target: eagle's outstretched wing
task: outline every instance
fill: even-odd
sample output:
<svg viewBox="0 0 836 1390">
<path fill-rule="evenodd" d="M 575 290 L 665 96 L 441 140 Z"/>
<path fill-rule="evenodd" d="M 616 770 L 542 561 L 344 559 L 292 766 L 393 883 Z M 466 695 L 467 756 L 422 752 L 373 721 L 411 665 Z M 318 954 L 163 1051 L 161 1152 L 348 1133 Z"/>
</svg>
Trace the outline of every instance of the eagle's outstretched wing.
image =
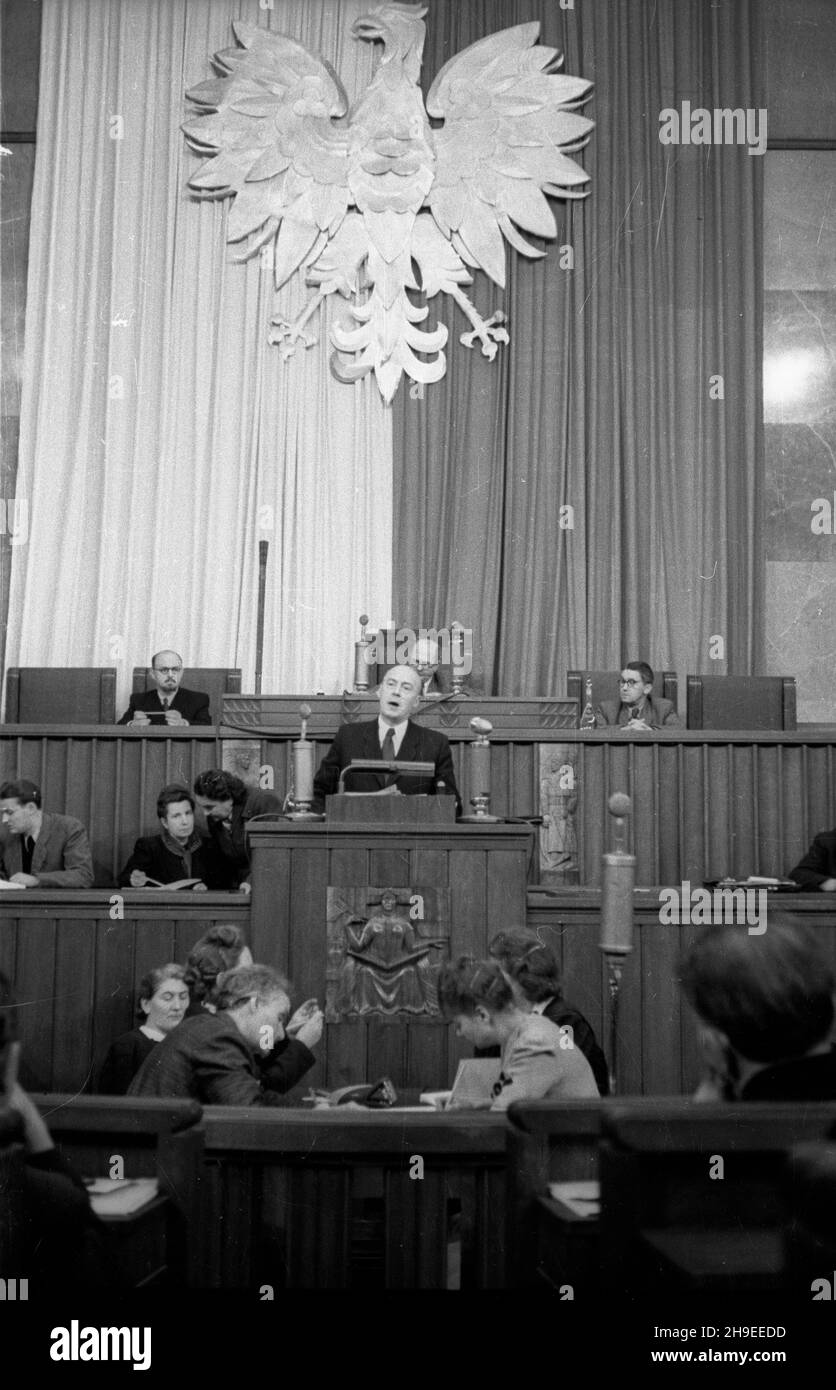
<svg viewBox="0 0 836 1390">
<path fill-rule="evenodd" d="M 555 220 L 544 193 L 563 198 L 581 198 L 588 174 L 564 152 L 585 145 L 594 123 L 572 110 L 586 99 L 592 85 L 585 80 L 553 73 L 561 60 L 554 49 L 536 46 L 540 23 L 532 22 L 510 28 L 480 40 L 449 61 L 434 80 L 425 105 L 430 116 L 444 119 L 444 126 L 433 131 L 437 160 L 435 181 L 426 201 L 436 222 L 466 264 L 483 269 L 500 287 L 505 285 L 505 247 L 503 238 L 528 258 L 544 255 L 521 237 L 518 227 L 543 238 L 556 236 Z"/>
<path fill-rule="evenodd" d="M 212 155 L 189 180 L 189 185 L 200 197 L 234 197 L 227 224 L 227 240 L 246 243 L 237 259 L 246 260 L 277 233 L 274 264 L 276 289 L 306 260 L 312 260 L 344 220 L 350 196 L 347 184 L 347 130 L 334 125 L 330 117 L 346 115 L 350 102 L 331 65 L 291 38 L 236 21 L 232 26 L 241 47 L 216 53 L 215 66 L 222 75 L 199 84 L 186 95 L 200 113 L 182 128 L 190 145 L 198 153 Z"/>
</svg>

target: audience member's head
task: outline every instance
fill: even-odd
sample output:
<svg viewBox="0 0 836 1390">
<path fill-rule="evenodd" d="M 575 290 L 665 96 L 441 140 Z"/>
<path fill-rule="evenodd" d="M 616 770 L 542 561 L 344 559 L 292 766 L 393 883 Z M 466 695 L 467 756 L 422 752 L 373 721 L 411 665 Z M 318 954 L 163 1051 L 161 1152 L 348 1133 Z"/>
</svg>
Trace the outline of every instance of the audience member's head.
<svg viewBox="0 0 836 1390">
<path fill-rule="evenodd" d="M 501 1033 L 497 1027 L 497 1021 L 516 1012 L 512 984 L 496 961 L 478 961 L 463 955 L 456 962 L 445 965 L 440 972 L 438 983 L 439 1002 L 444 1015 L 456 1023 L 456 1034 L 479 1048 L 493 1045 L 501 1040 Z"/>
<path fill-rule="evenodd" d="M 157 814 L 164 830 L 174 839 L 184 844 L 191 838 L 194 830 L 194 812 L 195 802 L 192 793 L 186 788 L 177 784 L 169 784 L 162 789 L 157 799 Z"/>
<path fill-rule="evenodd" d="M 434 675 L 440 664 L 440 648 L 438 642 L 431 638 L 421 637 L 416 640 L 408 654 L 407 664 L 416 668 L 423 682 Z"/>
<path fill-rule="evenodd" d="M 709 926 L 685 956 L 681 972 L 682 988 L 702 1023 L 719 1035 L 743 1062 L 763 1065 L 802 1057 L 828 1041 L 834 1025 L 834 972 L 816 931 L 784 914 L 770 914 L 765 932 L 751 935 L 739 926 Z"/>
<path fill-rule="evenodd" d="M 234 806 L 244 802 L 247 792 L 246 784 L 238 777 L 221 769 L 212 769 L 199 774 L 194 783 L 195 800 L 208 819 L 217 820 L 228 820 L 232 813 Z"/>
<path fill-rule="evenodd" d="M 421 701 L 422 685 L 421 676 L 414 666 L 404 665 L 397 665 L 390 668 L 385 674 L 378 691 L 380 714 L 384 722 L 394 726 L 407 720 L 417 709 Z"/>
<path fill-rule="evenodd" d="M 26 779 L 5 781 L 0 787 L 0 822 L 12 835 L 28 835 L 41 820 L 41 791 L 35 784 Z"/>
<path fill-rule="evenodd" d="M 223 1012 L 233 1018 L 243 1037 L 254 1048 L 269 1051 L 284 1035 L 284 1027 L 290 1015 L 289 983 L 272 967 L 256 964 L 251 964 L 226 971 L 217 981 L 217 1004 L 219 1013 Z"/>
<path fill-rule="evenodd" d="M 520 1002 L 537 1003 L 550 998 L 562 999 L 562 985 L 558 961 L 551 946 L 542 942 L 534 932 L 523 930 L 511 930 L 498 933 L 491 941 L 489 947 L 489 955 L 498 962 L 511 981 L 518 989 L 517 997 Z"/>
<path fill-rule="evenodd" d="M 192 1003 L 211 1010 L 216 1006 L 216 988 L 219 975 L 238 966 L 252 966 L 252 956 L 240 929 L 236 924 L 214 924 L 192 948 L 187 959 L 185 978 L 190 990 Z"/>
<path fill-rule="evenodd" d="M 141 1023 L 162 1033 L 170 1033 L 183 1019 L 189 1004 L 189 990 L 186 980 L 186 970 L 177 963 L 167 963 L 148 972 L 139 984 L 137 1012 Z"/>
<path fill-rule="evenodd" d="M 180 685 L 183 675 L 183 662 L 179 654 L 171 650 L 162 650 L 152 657 L 149 674 L 152 681 L 159 691 L 160 695 L 170 697 L 175 695 Z"/>
<path fill-rule="evenodd" d="M 654 673 L 649 664 L 643 661 L 630 660 L 625 663 L 620 673 L 619 686 L 621 702 L 625 704 L 637 704 L 645 697 L 652 693 L 654 678 Z"/>
</svg>

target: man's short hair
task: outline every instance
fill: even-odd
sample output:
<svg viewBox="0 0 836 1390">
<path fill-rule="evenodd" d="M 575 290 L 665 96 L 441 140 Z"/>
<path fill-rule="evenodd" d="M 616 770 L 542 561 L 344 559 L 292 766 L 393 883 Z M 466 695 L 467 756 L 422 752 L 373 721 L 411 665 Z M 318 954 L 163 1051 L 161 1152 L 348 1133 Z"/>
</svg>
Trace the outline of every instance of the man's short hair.
<svg viewBox="0 0 836 1390">
<path fill-rule="evenodd" d="M 644 684 L 653 684 L 655 678 L 653 670 L 647 662 L 630 660 L 625 662 L 621 669 L 624 670 L 632 670 L 638 672 L 641 677 Z"/>
<path fill-rule="evenodd" d="M 22 804 L 34 803 L 37 808 L 41 808 L 41 793 L 39 788 L 33 783 L 25 778 L 12 781 L 7 781 L 0 786 L 0 799 L 16 799 Z"/>
<path fill-rule="evenodd" d="M 225 972 L 217 980 L 217 1005 L 218 1011 L 235 1009 L 254 996 L 260 1003 L 280 993 L 289 997 L 290 987 L 286 979 L 270 966 L 254 964 L 250 966 L 239 966 Z"/>
<path fill-rule="evenodd" d="M 438 997 L 443 1012 L 448 1018 L 460 1014 L 469 1016 L 474 1014 L 477 1007 L 481 1006 L 493 1012 L 499 1012 L 509 1007 L 513 1001 L 511 986 L 496 961 L 479 961 L 467 956 L 462 956 L 454 963 L 448 963 L 440 972 L 438 984 Z"/>
<path fill-rule="evenodd" d="M 194 782 L 194 789 L 195 795 L 205 797 L 214 801 L 224 801 L 231 798 L 234 804 L 239 804 L 244 801 L 247 791 L 246 784 L 238 777 L 221 769 L 212 769 L 200 773 Z"/>
<path fill-rule="evenodd" d="M 186 983 L 186 972 L 184 966 L 171 962 L 152 969 L 145 974 L 139 984 L 137 995 L 137 1015 L 144 1019 L 145 1013 L 141 1006 L 141 1002 L 150 1000 L 166 979 L 175 979 Z"/>
<path fill-rule="evenodd" d="M 533 931 L 512 930 L 498 933 L 490 942 L 489 953 L 518 985 L 527 999 L 533 1004 L 552 997 L 559 999 L 563 996 L 559 963 L 551 946 L 544 944 Z"/>
<path fill-rule="evenodd" d="M 193 795 L 187 788 L 176 784 L 169 784 L 163 788 L 159 794 L 156 805 L 158 818 L 162 819 L 165 815 L 169 806 L 186 800 L 194 812 L 195 804 Z"/>
<path fill-rule="evenodd" d="M 188 955 L 186 969 L 186 981 L 189 987 L 193 1003 L 215 1002 L 218 978 L 236 967 L 246 944 L 241 928 L 236 924 L 215 923 L 192 948 Z"/>
<path fill-rule="evenodd" d="M 176 657 L 182 669 L 183 663 L 182 656 L 171 648 L 161 649 L 161 650 L 153 655 L 151 659 L 151 669 L 154 669 L 158 658 L 167 652 L 171 652 Z"/>
<path fill-rule="evenodd" d="M 753 936 L 734 925 L 709 927 L 686 954 L 681 971 L 681 987 L 701 1020 L 725 1033 L 732 1047 L 746 1059 L 764 1063 L 799 1057 L 826 1040 L 834 1023 L 834 974 L 817 932 L 788 915 L 770 913 L 764 933 Z"/>
</svg>

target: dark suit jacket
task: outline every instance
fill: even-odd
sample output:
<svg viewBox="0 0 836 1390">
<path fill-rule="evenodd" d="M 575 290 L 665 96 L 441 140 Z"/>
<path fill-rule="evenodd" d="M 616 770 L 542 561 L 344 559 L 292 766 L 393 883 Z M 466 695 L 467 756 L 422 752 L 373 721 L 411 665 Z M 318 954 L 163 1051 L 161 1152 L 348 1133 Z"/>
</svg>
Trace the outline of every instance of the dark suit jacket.
<svg viewBox="0 0 836 1390">
<path fill-rule="evenodd" d="M 39 879 L 39 886 L 49 888 L 90 888 L 94 881 L 92 858 L 87 833 L 81 822 L 71 817 L 44 812 L 40 833 L 33 850 L 31 873 Z M 22 838 L 0 827 L 0 869 L 8 879 L 22 870 Z"/>
<path fill-rule="evenodd" d="M 790 871 L 789 877 L 804 888 L 813 891 L 818 890 L 823 882 L 828 878 L 836 878 L 836 830 L 818 834 L 807 852 L 797 866 Z"/>
<path fill-rule="evenodd" d="M 771 1065 L 756 1073 L 744 1086 L 740 1095 L 741 1100 L 752 1101 L 794 1101 L 811 1102 L 836 1100 L 836 1051 L 832 1048 L 829 1052 L 795 1059 Z"/>
<path fill-rule="evenodd" d="M 210 725 L 212 721 L 209 706 L 209 694 L 180 687 L 171 703 L 170 708 L 180 713 L 190 725 Z M 159 717 L 153 723 L 160 724 L 165 722 L 163 710 L 157 688 L 142 693 L 131 695 L 128 709 L 118 722 L 122 726 L 132 721 L 135 711 L 139 710 L 151 716 L 155 714 Z"/>
<path fill-rule="evenodd" d="M 457 813 L 461 809 L 449 743 L 446 737 L 440 733 L 409 720 L 406 732 L 397 755 L 398 760 L 433 762 L 434 778 L 400 777 L 396 781 L 400 790 L 407 794 L 435 794 L 438 781 L 444 781 L 447 792 L 455 795 Z M 337 792 L 340 773 L 353 759 L 381 759 L 378 718 L 371 721 L 341 725 L 330 748 L 322 761 L 314 781 L 314 810 L 323 811 L 325 796 Z M 347 791 L 379 791 L 393 780 L 390 773 L 360 771 L 347 780 Z"/>
<path fill-rule="evenodd" d="M 283 1104 L 280 1094 L 269 1088 L 269 1081 L 261 1078 L 255 1055 L 243 1037 L 233 1019 L 223 1012 L 216 1014 L 205 1012 L 199 1016 L 187 1018 L 161 1041 L 148 1056 L 128 1088 L 128 1095 L 167 1097 L 191 1097 L 205 1104 L 276 1106 Z M 315 1058 L 309 1053 L 311 1066 Z"/>
<path fill-rule="evenodd" d="M 249 858 L 246 837 L 247 824 L 253 817 L 268 816 L 279 816 L 283 805 L 275 793 L 248 787 L 244 801 L 233 806 L 230 831 L 219 822 L 207 817 L 206 825 L 211 843 L 215 851 L 227 865 L 232 887 L 238 887 L 247 877 L 249 870 Z"/>
<path fill-rule="evenodd" d="M 682 727 L 682 722 L 671 701 L 660 697 L 648 696 L 642 716 L 651 728 L 662 727 Z M 630 717 L 629 706 L 618 701 L 601 702 L 596 712 L 596 724 L 600 727 L 626 725 Z"/>
<path fill-rule="evenodd" d="M 162 834 L 137 839 L 133 852 L 119 876 L 118 883 L 120 887 L 130 887 L 130 873 L 136 868 L 162 883 L 171 883 L 183 878 L 192 877 L 201 879 L 209 889 L 224 891 L 233 889 L 236 885 L 236 875 L 230 861 L 218 852 L 214 842 L 202 837 L 200 847 L 191 851 L 191 870 L 187 872 L 186 861 L 178 856 L 166 843 Z"/>
</svg>

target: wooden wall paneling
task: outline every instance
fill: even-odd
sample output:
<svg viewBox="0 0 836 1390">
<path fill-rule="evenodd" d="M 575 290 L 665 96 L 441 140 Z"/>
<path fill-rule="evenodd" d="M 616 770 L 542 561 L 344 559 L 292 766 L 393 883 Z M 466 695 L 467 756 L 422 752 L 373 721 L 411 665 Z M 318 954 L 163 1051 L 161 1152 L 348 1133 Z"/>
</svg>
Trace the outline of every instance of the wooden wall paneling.
<svg viewBox="0 0 836 1390">
<path fill-rule="evenodd" d="M 291 864 L 289 918 L 285 924 L 275 924 L 275 937 L 287 936 L 289 943 L 287 967 L 293 987 L 294 1007 L 309 998 L 316 997 L 322 1005 L 326 972 L 327 950 L 326 924 L 327 916 L 328 854 L 322 844 L 298 846 L 292 851 Z M 311 1086 L 317 1087 L 325 1085 L 326 1067 L 324 1048 L 321 1043 L 314 1051 L 317 1063 L 301 1082 L 304 1092 Z M 282 858 L 287 851 L 280 849 L 278 853 Z"/>
<path fill-rule="evenodd" d="M 776 861 L 781 864 L 780 873 L 786 876 L 804 854 L 810 842 L 807 836 L 807 809 L 805 797 L 805 767 L 810 750 L 803 747 L 782 745 L 777 748 L 778 762 L 778 778 L 781 795 L 781 812 L 777 829 L 780 837 L 780 853 Z"/>
<path fill-rule="evenodd" d="M 657 821 L 658 860 L 653 885 L 659 885 L 677 882 L 679 874 L 680 816 L 681 756 L 681 745 L 657 745 L 655 747 L 655 763 L 657 782 L 656 810 Z"/>
<path fill-rule="evenodd" d="M 448 1025 L 436 1018 L 419 1016 L 411 1018 L 406 1041 L 407 1051 L 404 1086 L 421 1091 L 446 1089 L 448 1081 Z"/>
<path fill-rule="evenodd" d="M 679 971 L 679 925 L 645 921 L 637 935 L 640 939 L 642 976 L 640 994 L 642 1017 L 640 1090 L 644 1094 L 681 1094 L 682 1074 Z"/>
<path fill-rule="evenodd" d="M 406 1046 L 407 1030 L 401 1016 L 386 1017 L 370 1013 L 366 1018 L 367 1046 L 367 1075 L 356 1080 L 374 1083 L 388 1075 L 397 1091 L 406 1084 Z"/>
<path fill-rule="evenodd" d="M 535 853 L 535 838 L 532 832 L 524 851 L 516 849 L 509 851 L 494 849 L 487 854 L 487 942 L 500 930 L 516 930 L 525 928 L 525 894 L 519 890 L 525 885 L 530 854 Z"/>
<path fill-rule="evenodd" d="M 98 1074 L 111 1042 L 137 1025 L 139 1021 L 136 1010 L 135 986 L 134 945 L 137 923 L 133 920 L 112 921 L 105 915 L 97 920 L 95 926 L 96 953 L 94 966 L 96 999 L 93 1009 L 92 1072 L 90 1090 L 97 1089 Z"/>
<path fill-rule="evenodd" d="M 447 1243 L 448 1233 L 447 1188 L 444 1174 L 430 1160 L 425 1163 L 423 1180 L 411 1179 L 409 1175 L 409 1156 L 404 1154 L 399 1165 L 385 1168 L 385 1279 L 387 1288 L 408 1289 L 445 1289 L 447 1282 Z"/>
<path fill-rule="evenodd" d="M 731 744 L 729 755 L 731 773 L 730 817 L 732 840 L 732 874 L 736 877 L 745 877 L 750 873 L 758 874 L 764 872 L 759 868 L 761 839 L 758 807 L 756 797 L 756 775 L 755 758 L 769 753 L 768 746 L 738 745 Z"/>
<path fill-rule="evenodd" d="M 336 1023 L 328 1023 L 318 1050 L 324 1050 L 325 1060 L 325 1086 L 331 1090 L 357 1084 L 369 1075 L 366 1032 L 365 1024 L 359 1020 Z M 302 1082 L 303 1090 L 312 1083 L 307 1075 Z M 320 992 L 317 997 L 324 1007 L 324 998 Z"/>
<path fill-rule="evenodd" d="M 60 924 L 45 913 L 43 917 L 30 919 L 19 923 L 14 991 L 20 1010 L 20 1041 L 28 1072 L 41 1083 L 38 1089 L 51 1090 L 56 1051 L 59 1040 L 54 1033 L 54 1012 L 56 933 Z"/>
<path fill-rule="evenodd" d="M 55 935 L 54 1003 L 53 1008 L 54 1041 L 51 1086 L 58 1090 L 88 1089 L 92 1079 L 91 1054 L 96 987 L 95 972 L 95 932 L 89 919 L 78 920 L 64 917 Z"/>
<path fill-rule="evenodd" d="M 345 1289 L 350 1286 L 352 1169 L 348 1166 L 316 1167 L 309 1171 L 305 1166 L 295 1165 L 288 1172 L 289 1205 L 285 1212 L 284 1235 L 288 1245 L 288 1270 L 291 1288 Z"/>
</svg>

